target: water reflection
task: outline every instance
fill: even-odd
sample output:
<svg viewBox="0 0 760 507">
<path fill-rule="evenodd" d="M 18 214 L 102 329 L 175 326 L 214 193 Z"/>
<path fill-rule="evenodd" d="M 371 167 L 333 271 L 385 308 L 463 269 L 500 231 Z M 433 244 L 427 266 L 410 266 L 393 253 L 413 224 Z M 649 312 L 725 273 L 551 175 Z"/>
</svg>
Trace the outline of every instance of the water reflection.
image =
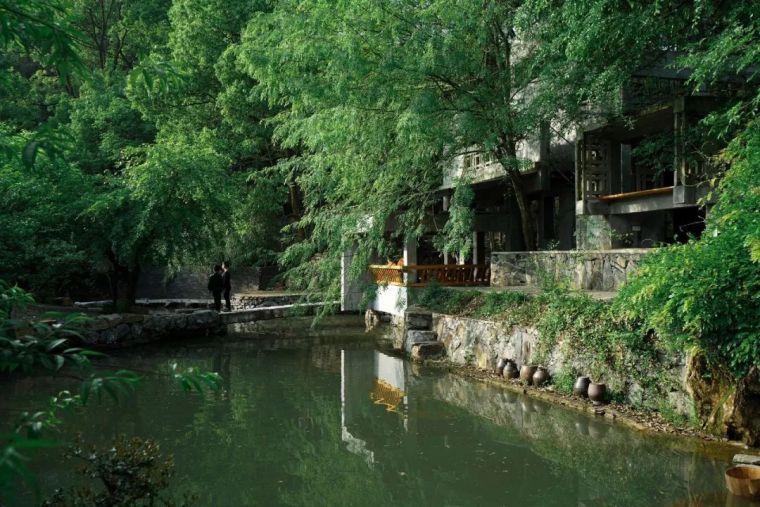
<svg viewBox="0 0 760 507">
<path fill-rule="evenodd" d="M 508 391 L 456 376 L 423 370 L 377 349 L 374 337 L 344 329 L 332 336 L 324 331 L 313 337 L 305 328 L 282 341 L 271 335 L 232 337 L 216 342 L 190 342 L 180 349 L 159 348 L 117 354 L 113 365 L 148 371 L 176 361 L 181 367 L 193 365 L 216 370 L 225 378 L 225 392 L 203 398 L 182 394 L 174 385 L 160 378 L 148 378 L 137 396 L 117 407 L 109 403 L 91 406 L 86 412 L 69 416 L 66 427 L 85 433 L 91 441 L 105 443 L 118 432 L 158 439 L 165 452 L 173 454 L 177 466 L 176 489 L 198 494 L 198 505 L 509 505 L 532 506 L 653 505 L 658 506 L 751 505 L 726 496 L 722 482 L 724 459 L 710 459 L 682 447 L 673 447 L 671 440 L 649 437 Z M 51 386 L 29 380 L 4 386 L 0 420 L 16 412 L 43 405 Z M 45 492 L 70 482 L 71 475 L 56 451 L 45 454 L 35 465 Z"/>
<path fill-rule="evenodd" d="M 661 505 L 685 506 L 720 505 L 752 505 L 726 493 L 723 484 L 724 461 L 707 459 L 682 447 L 686 442 L 639 434 L 605 421 L 557 408 L 539 400 L 455 376 L 431 372 L 416 374 L 409 363 L 377 351 L 343 351 L 341 355 L 341 433 L 347 450 L 363 457 L 371 468 L 380 462 L 388 464 L 398 459 L 393 442 L 403 442 L 404 448 L 417 450 L 416 475 L 446 490 L 440 476 L 456 484 L 454 489 L 468 491 L 473 496 L 459 498 L 467 504 L 477 499 L 490 502 L 529 505 Z M 380 420 L 385 431 L 377 431 Z"/>
</svg>

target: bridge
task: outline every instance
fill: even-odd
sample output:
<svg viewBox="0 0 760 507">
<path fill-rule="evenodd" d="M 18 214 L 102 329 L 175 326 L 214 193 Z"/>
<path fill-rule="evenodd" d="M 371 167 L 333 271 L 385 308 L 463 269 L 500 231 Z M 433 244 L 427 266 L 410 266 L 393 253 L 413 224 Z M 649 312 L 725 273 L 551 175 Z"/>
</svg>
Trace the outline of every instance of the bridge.
<svg viewBox="0 0 760 507">
<path fill-rule="evenodd" d="M 314 303 L 298 303 L 275 306 L 269 306 L 250 309 L 242 309 L 219 313 L 221 325 L 239 324 L 302 315 L 313 315 L 323 307 L 340 304 L 336 301 L 326 303 L 322 302 Z"/>
</svg>

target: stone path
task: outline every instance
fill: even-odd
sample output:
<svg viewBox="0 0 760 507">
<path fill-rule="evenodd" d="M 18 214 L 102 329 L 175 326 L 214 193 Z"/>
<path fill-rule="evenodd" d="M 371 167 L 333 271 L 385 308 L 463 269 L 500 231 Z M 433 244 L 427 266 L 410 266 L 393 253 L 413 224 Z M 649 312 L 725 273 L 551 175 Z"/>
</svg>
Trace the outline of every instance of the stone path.
<svg viewBox="0 0 760 507">
<path fill-rule="evenodd" d="M 236 324 L 281 318 L 301 314 L 311 315 L 317 310 L 325 306 L 340 304 L 337 300 L 333 302 L 305 303 L 263 307 L 259 308 L 234 310 L 229 312 L 221 312 L 219 315 L 222 325 Z"/>
</svg>

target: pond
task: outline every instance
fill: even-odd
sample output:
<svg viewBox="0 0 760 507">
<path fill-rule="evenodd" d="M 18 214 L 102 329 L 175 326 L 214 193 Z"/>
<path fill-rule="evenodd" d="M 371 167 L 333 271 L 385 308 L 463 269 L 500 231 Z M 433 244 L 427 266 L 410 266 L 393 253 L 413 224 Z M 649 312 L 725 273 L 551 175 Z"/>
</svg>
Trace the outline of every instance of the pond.
<svg viewBox="0 0 760 507">
<path fill-rule="evenodd" d="M 66 416 L 66 439 L 81 431 L 87 441 L 105 445 L 118 434 L 156 439 L 177 465 L 172 491 L 197 495 L 197 505 L 222 506 L 269 505 L 458 505 L 579 506 L 615 505 L 646 506 L 752 505 L 726 494 L 722 477 L 731 453 L 705 451 L 697 441 L 648 435 L 461 376 L 416 366 L 391 355 L 380 336 L 365 334 L 354 317 L 332 317 L 317 331 L 310 331 L 299 319 L 283 324 L 266 324 L 207 341 L 178 342 L 112 354 L 111 365 L 142 371 L 164 370 L 173 362 L 216 370 L 224 377 L 224 390 L 204 397 L 186 394 L 166 378 L 147 376 L 136 395 L 116 405 L 107 400 Z M 44 405 L 54 386 L 41 378 L 2 383 L 0 420 L 7 421 L 16 413 Z M 32 463 L 45 494 L 75 481 L 74 466 L 61 460 L 62 450 L 49 450 Z M 25 496 L 21 503 L 35 504 L 33 496 Z"/>
</svg>

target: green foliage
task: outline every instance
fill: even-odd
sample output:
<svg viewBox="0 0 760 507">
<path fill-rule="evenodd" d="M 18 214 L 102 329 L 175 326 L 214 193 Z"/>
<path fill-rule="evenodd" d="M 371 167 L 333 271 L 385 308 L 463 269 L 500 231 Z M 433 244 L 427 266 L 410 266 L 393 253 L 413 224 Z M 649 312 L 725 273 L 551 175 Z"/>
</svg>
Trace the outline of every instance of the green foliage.
<svg viewBox="0 0 760 507">
<path fill-rule="evenodd" d="M 122 507 L 133 506 L 185 506 L 193 504 L 193 500 L 188 494 L 180 502 L 165 491 L 175 473 L 173 459 L 162 456 L 158 442 L 137 437 L 129 439 L 122 435 L 105 449 L 99 449 L 93 446 L 86 447 L 82 442 L 73 445 L 66 453 L 67 460 L 76 460 L 85 464 L 78 472 L 82 477 L 98 479 L 103 486 L 98 488 L 81 486 L 72 488 L 69 492 L 59 488 L 52 497 L 44 501 L 42 505 L 47 507 L 106 506 Z"/>
<path fill-rule="evenodd" d="M 183 371 L 177 371 L 177 364 L 173 363 L 171 368 L 174 379 L 185 392 L 195 392 L 203 396 L 206 389 L 217 390 L 221 387 L 222 378 L 218 373 L 203 371 L 196 367 L 190 367 Z"/>
<path fill-rule="evenodd" d="M 480 299 L 480 303 L 475 310 L 471 312 L 472 316 L 485 318 L 496 317 L 523 305 L 528 301 L 528 297 L 525 293 L 509 291 L 497 292 L 484 292 Z"/>
<path fill-rule="evenodd" d="M 552 384 L 557 392 L 564 394 L 572 394 L 574 385 L 578 375 L 573 370 L 567 369 L 563 369 L 556 373 L 552 378 Z"/>
<path fill-rule="evenodd" d="M 105 394 L 116 403 L 133 393 L 142 378 L 132 371 L 124 370 L 101 372 L 95 370 L 91 360 L 104 354 L 70 345 L 81 336 L 81 328 L 88 320 L 79 314 L 48 313 L 38 317 L 24 320 L 11 317 L 33 302 L 30 295 L 17 287 L 12 287 L 0 280 L 0 301 L 2 308 L 0 315 L 0 375 L 35 375 L 44 374 L 55 377 L 61 373 L 80 381 L 79 393 L 75 395 L 68 391 L 62 391 L 49 399 L 47 407 L 42 410 L 21 413 L 10 432 L 0 436 L 0 500 L 12 500 L 15 494 L 17 478 L 23 480 L 37 490 L 37 485 L 33 474 L 27 465 L 27 452 L 59 444 L 43 438 L 47 434 L 56 432 L 63 422 L 61 412 L 84 407 L 92 398 L 101 402 Z M 186 391 L 193 391 L 203 395 L 208 390 L 219 390 L 222 378 L 216 373 L 203 371 L 193 366 L 181 371 L 173 364 L 170 372 L 163 374 L 172 377 L 179 387 Z"/>
<path fill-rule="evenodd" d="M 474 218 L 474 210 L 472 206 L 475 197 L 474 190 L 465 181 L 459 181 L 456 185 L 450 204 L 448 217 L 441 234 L 436 237 L 436 247 L 439 251 L 453 253 L 458 257 L 467 258 L 472 250 L 472 234 Z"/>
<path fill-rule="evenodd" d="M 760 333 L 755 324 L 760 316 L 760 266 L 756 255 L 760 234 L 760 177 L 757 168 L 760 163 L 760 128 L 753 122 L 744 134 L 734 141 L 726 155 L 731 158 L 732 166 L 720 183 L 718 190 L 718 201 L 708 216 L 707 227 L 702 239 L 656 251 L 646 257 L 635 277 L 622 290 L 616 302 L 616 310 L 630 321 L 641 319 L 647 327 L 654 329 L 659 337 L 674 349 L 683 350 L 696 346 L 705 352 L 713 365 L 727 369 L 737 377 L 745 375 L 752 366 L 760 363 Z"/>
<path fill-rule="evenodd" d="M 478 297 L 478 292 L 469 290 L 453 290 L 442 287 L 437 281 L 433 280 L 427 284 L 424 288 L 414 295 L 412 302 L 425 308 L 442 313 L 461 313 L 472 301 Z"/>
</svg>

